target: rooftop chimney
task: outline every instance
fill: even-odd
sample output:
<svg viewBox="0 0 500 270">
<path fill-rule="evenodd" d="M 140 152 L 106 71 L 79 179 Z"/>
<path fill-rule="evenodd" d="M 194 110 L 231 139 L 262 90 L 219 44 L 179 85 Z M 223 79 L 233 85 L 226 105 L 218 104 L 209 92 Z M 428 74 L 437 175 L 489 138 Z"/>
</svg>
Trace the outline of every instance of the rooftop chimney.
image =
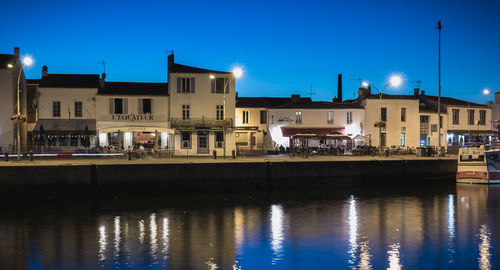
<svg viewBox="0 0 500 270">
<path fill-rule="evenodd" d="M 105 83 L 106 73 L 102 73 L 101 75 L 101 79 L 99 81 L 100 87 L 103 88 L 105 87 Z"/>
<path fill-rule="evenodd" d="M 45 64 L 42 68 L 42 78 L 47 77 L 48 73 L 48 68 Z"/>
<path fill-rule="evenodd" d="M 174 62 L 174 55 L 173 50 L 169 56 L 168 54 L 167 60 L 167 64 L 168 72 L 170 72 L 171 66 Z"/>
<path fill-rule="evenodd" d="M 292 94 L 291 97 L 291 102 L 300 102 L 300 95 L 298 94 Z"/>
<path fill-rule="evenodd" d="M 14 47 L 14 55 L 18 57 L 19 57 L 20 54 L 19 51 L 20 50 L 19 47 Z"/>
<path fill-rule="evenodd" d="M 421 93 L 422 96 L 425 95 L 425 90 L 422 90 Z"/>
<path fill-rule="evenodd" d="M 420 91 L 420 89 L 418 88 L 414 88 L 414 96 L 418 96 Z"/>
<path fill-rule="evenodd" d="M 342 97 L 342 74 L 338 74 L 338 93 L 337 98 L 339 102 L 342 102 L 343 98 Z"/>
</svg>

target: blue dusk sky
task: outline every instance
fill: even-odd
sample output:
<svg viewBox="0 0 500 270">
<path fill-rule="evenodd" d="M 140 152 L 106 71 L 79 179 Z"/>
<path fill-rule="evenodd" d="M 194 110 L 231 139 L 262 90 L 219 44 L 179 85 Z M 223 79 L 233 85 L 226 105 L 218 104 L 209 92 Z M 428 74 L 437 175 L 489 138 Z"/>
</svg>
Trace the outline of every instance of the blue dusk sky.
<svg viewBox="0 0 500 270">
<path fill-rule="evenodd" d="M 166 82 L 166 57 L 170 49 L 175 49 L 175 62 L 209 69 L 230 70 L 237 65 L 243 67 L 245 74 L 236 84 L 240 96 L 288 96 L 294 93 L 309 96 L 312 83 L 313 100 L 329 100 L 337 95 L 337 74 L 342 72 L 344 80 L 344 99 L 355 98 L 360 78 L 382 88 L 390 74 L 397 73 L 404 75 L 405 83 L 398 89 L 389 89 L 388 93 L 410 94 L 416 85 L 414 81 L 422 81 L 420 88 L 437 95 L 438 83 L 438 32 L 436 28 L 438 20 L 443 21 L 442 38 L 442 95 L 482 102 L 493 97 L 481 94 L 484 87 L 500 92 L 500 1 L 370 1 L 364 0 L 354 1 L 160 1 L 37 1 L 3 0 L 0 12 L 0 53 L 13 53 L 13 46 L 20 46 L 22 55 L 29 54 L 35 58 L 35 65 L 26 70 L 29 78 L 40 78 L 42 65 L 47 65 L 50 73 L 101 73 L 104 67 L 96 62 L 106 61 L 107 81 Z"/>
</svg>

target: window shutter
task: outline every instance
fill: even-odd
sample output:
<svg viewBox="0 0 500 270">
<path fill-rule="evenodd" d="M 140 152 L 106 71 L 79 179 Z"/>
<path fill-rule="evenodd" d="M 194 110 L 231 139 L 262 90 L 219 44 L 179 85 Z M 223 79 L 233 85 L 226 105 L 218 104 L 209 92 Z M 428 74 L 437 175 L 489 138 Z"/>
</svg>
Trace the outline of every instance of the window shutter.
<svg viewBox="0 0 500 270">
<path fill-rule="evenodd" d="M 225 91 L 227 95 L 229 93 L 230 83 L 229 85 L 229 80 L 230 79 L 226 78 L 225 77 L 224 84 L 226 87 Z"/>
<path fill-rule="evenodd" d="M 211 93 L 215 93 L 215 83 L 216 79 L 214 78 L 215 79 L 211 79 Z"/>
<path fill-rule="evenodd" d="M 150 104 L 151 110 L 151 114 L 154 114 L 154 99 L 151 99 Z"/>
<path fill-rule="evenodd" d="M 195 93 L 195 77 L 192 77 L 191 80 L 191 93 Z"/>
<path fill-rule="evenodd" d="M 109 98 L 109 114 L 114 114 L 114 98 Z"/>
<path fill-rule="evenodd" d="M 143 114 L 143 99 L 139 98 L 138 101 L 138 112 L 136 113 L 140 114 Z"/>
<path fill-rule="evenodd" d="M 123 114 L 128 114 L 128 98 L 124 98 L 123 101 Z"/>
<path fill-rule="evenodd" d="M 179 77 L 177 77 L 177 93 L 181 93 L 181 78 Z"/>
</svg>

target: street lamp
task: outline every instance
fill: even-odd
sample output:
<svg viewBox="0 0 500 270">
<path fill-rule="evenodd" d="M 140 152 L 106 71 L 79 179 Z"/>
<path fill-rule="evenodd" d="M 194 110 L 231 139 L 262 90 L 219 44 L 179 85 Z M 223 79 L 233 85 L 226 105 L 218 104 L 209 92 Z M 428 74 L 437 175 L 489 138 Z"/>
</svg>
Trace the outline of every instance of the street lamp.
<svg viewBox="0 0 500 270">
<path fill-rule="evenodd" d="M 401 85 L 403 80 L 401 76 L 397 75 L 392 75 L 390 78 L 388 83 L 383 87 L 381 91 L 375 86 L 370 83 L 366 81 L 361 84 L 365 87 L 366 87 L 370 86 L 376 89 L 377 92 L 379 96 L 379 106 L 380 116 L 379 121 L 375 123 L 375 126 L 379 128 L 379 151 L 381 150 L 382 146 L 382 135 L 381 137 L 382 132 L 381 132 L 383 125 L 385 128 L 385 121 L 382 120 L 382 115 L 381 106 L 382 96 L 385 90 L 388 86 L 397 87 Z"/>
<path fill-rule="evenodd" d="M 25 56 L 22 61 L 20 70 L 19 71 L 17 82 L 17 113 L 11 116 L 11 120 L 12 120 L 16 123 L 17 133 L 17 159 L 19 160 L 21 159 L 21 155 L 20 150 L 21 152 L 20 131 L 20 123 L 26 121 L 26 115 L 22 115 L 20 109 L 20 77 L 23 70 L 24 66 L 31 66 L 33 63 L 33 59 L 29 56 Z M 7 64 L 8 68 L 12 69 L 14 66 L 11 64 Z"/>
<path fill-rule="evenodd" d="M 226 158 L 226 126 L 225 122 L 226 114 L 225 109 L 226 111 L 226 89 L 228 89 L 229 85 L 230 78 L 226 80 L 225 81 L 223 89 L 223 119 L 222 117 L 223 123 L 223 135 L 224 141 L 223 150 L 224 158 Z M 243 74 L 243 70 L 239 67 L 235 67 L 232 72 L 233 77 L 236 78 L 240 78 Z M 210 73 L 209 77 L 212 81 L 213 80 L 215 79 L 215 75 L 211 74 Z"/>
</svg>

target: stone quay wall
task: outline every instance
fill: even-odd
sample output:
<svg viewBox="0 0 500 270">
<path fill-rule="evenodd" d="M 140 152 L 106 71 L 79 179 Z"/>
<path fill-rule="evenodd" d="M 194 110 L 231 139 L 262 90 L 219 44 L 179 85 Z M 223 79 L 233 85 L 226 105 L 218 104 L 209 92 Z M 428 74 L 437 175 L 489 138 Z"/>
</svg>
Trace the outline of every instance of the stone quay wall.
<svg viewBox="0 0 500 270">
<path fill-rule="evenodd" d="M 436 183 L 454 183 L 457 169 L 457 161 L 449 159 L 417 159 L 415 160 L 384 160 L 338 161 L 245 162 L 161 164 L 79 165 L 39 166 L 8 166 L 0 167 L 0 192 L 21 191 L 47 192 L 60 191 L 102 193 L 136 193 L 140 192 L 167 193 L 182 191 L 194 192 L 215 191 L 260 191 L 284 189 L 317 188 L 364 185 Z"/>
</svg>

